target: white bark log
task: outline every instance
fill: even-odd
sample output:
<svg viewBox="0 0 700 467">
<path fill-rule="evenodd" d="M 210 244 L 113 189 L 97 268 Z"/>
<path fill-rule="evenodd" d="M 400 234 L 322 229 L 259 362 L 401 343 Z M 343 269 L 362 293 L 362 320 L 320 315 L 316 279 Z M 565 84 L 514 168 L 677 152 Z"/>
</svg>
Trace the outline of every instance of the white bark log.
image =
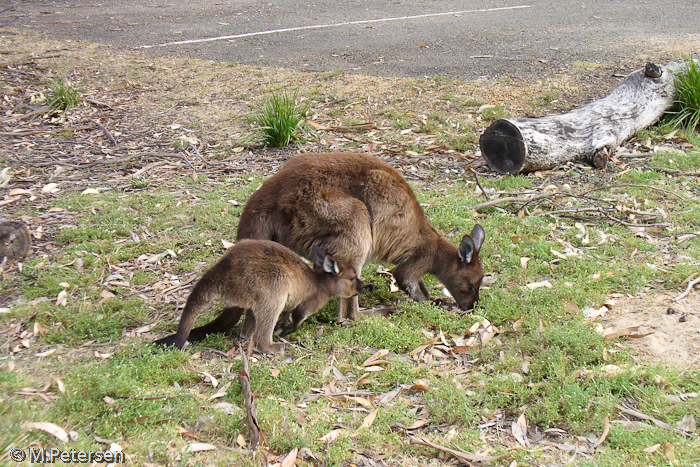
<svg viewBox="0 0 700 467">
<path fill-rule="evenodd" d="M 550 169 L 571 161 L 582 161 L 598 167 L 604 167 L 612 150 L 639 131 L 655 123 L 672 104 L 674 95 L 674 73 L 685 67 L 684 63 L 659 66 L 649 63 L 646 67 L 632 72 L 621 84 L 606 96 L 569 113 L 539 118 L 518 118 L 497 120 L 485 130 L 480 139 L 481 152 L 489 167 L 496 172 L 512 174 Z"/>
</svg>

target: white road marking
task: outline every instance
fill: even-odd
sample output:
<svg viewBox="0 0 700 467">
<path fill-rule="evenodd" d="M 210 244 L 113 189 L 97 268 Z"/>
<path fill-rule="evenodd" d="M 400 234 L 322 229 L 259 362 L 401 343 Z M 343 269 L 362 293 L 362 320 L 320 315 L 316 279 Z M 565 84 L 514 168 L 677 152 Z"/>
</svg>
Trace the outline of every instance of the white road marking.
<svg viewBox="0 0 700 467">
<path fill-rule="evenodd" d="M 136 48 L 149 48 L 209 42 L 273 34 L 295 31 L 339 27 L 351 25 L 365 24 L 395 21 L 401 21 L 433 17 L 475 13 L 501 11 L 529 8 L 532 5 L 517 5 L 519 6 L 500 7 L 492 8 L 435 13 L 407 16 L 354 21 L 319 25 L 315 25 L 287 28 L 265 31 L 222 36 L 169 42 L 155 45 L 143 45 Z"/>
</svg>

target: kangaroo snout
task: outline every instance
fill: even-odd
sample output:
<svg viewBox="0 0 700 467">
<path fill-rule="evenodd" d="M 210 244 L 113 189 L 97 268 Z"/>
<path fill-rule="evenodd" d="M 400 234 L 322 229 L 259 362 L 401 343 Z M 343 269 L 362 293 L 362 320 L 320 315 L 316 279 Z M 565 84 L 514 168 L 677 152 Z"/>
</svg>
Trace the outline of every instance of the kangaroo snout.
<svg viewBox="0 0 700 467">
<path fill-rule="evenodd" d="M 362 289 L 359 293 L 371 293 L 376 291 L 379 290 L 378 286 L 374 284 L 363 284 Z"/>
</svg>

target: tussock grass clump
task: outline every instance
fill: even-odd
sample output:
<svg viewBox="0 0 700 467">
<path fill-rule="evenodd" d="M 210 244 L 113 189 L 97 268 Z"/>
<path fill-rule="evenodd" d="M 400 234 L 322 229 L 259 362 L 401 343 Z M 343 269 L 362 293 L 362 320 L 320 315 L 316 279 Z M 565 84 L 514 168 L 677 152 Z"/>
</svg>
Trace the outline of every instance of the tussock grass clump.
<svg viewBox="0 0 700 467">
<path fill-rule="evenodd" d="M 49 81 L 49 91 L 47 99 L 47 104 L 56 110 L 66 111 L 78 105 L 80 98 L 78 88 L 72 83 L 68 79 L 59 77 L 60 78 L 54 78 Z"/>
<path fill-rule="evenodd" d="M 299 139 L 304 128 L 304 118 L 309 106 L 305 104 L 297 104 L 297 92 L 287 93 L 286 91 L 282 93 L 273 93 L 261 103 L 257 111 L 247 119 L 256 129 L 252 139 L 267 146 L 276 147 L 283 147 Z"/>
<path fill-rule="evenodd" d="M 696 60 L 691 58 L 687 60 L 686 67 L 677 73 L 675 77 L 675 95 L 672 109 L 668 112 L 671 117 L 670 123 L 675 127 L 681 127 L 692 130 L 700 129 L 700 69 Z"/>
</svg>

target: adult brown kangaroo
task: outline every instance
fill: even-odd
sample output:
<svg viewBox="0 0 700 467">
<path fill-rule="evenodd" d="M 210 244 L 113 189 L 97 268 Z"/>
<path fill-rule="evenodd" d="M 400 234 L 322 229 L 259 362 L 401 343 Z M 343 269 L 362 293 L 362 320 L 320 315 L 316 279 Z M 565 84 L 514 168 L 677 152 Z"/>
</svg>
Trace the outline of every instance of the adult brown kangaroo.
<svg viewBox="0 0 700 467">
<path fill-rule="evenodd" d="M 485 237 L 484 229 L 478 224 L 461 241 L 458 247 L 445 240 L 428 221 L 413 192 L 399 172 L 385 162 L 373 156 L 356 153 L 306 153 L 292 157 L 249 198 L 240 219 L 237 238 L 269 239 L 282 244 L 310 259 L 313 245 L 318 245 L 335 257 L 350 262 L 359 274 L 368 258 L 395 264 L 393 274 L 400 288 L 416 301 L 427 300 L 430 296 L 422 278 L 427 273 L 433 274 L 444 284 L 461 309 L 470 310 L 478 300 L 483 270 L 478 256 Z M 340 300 L 339 319 L 357 319 L 359 310 L 357 297 Z"/>
<path fill-rule="evenodd" d="M 283 335 L 294 332 L 306 318 L 320 309 L 329 299 L 337 296 L 350 297 L 362 292 L 364 288 L 353 267 L 346 261 L 336 260 L 317 246 L 313 246 L 314 268 L 309 267 L 302 258 L 280 244 L 265 240 L 241 240 L 229 249 L 216 264 L 209 269 L 196 284 L 188 297 L 176 334 L 154 341 L 159 345 L 173 345 L 182 350 L 187 341 L 199 341 L 211 333 L 228 331 L 236 325 L 245 309 L 246 315 L 241 334 L 245 337 L 252 336 L 255 348 L 261 352 L 275 352 L 283 349 L 283 344 L 272 342 L 273 333 L 280 316 L 284 312 L 281 331 Z M 214 299 L 223 296 L 225 308 L 215 320 L 203 326 L 192 329 L 197 316 L 206 310 Z M 291 317 L 291 323 L 287 323 L 289 313 Z"/>
</svg>

